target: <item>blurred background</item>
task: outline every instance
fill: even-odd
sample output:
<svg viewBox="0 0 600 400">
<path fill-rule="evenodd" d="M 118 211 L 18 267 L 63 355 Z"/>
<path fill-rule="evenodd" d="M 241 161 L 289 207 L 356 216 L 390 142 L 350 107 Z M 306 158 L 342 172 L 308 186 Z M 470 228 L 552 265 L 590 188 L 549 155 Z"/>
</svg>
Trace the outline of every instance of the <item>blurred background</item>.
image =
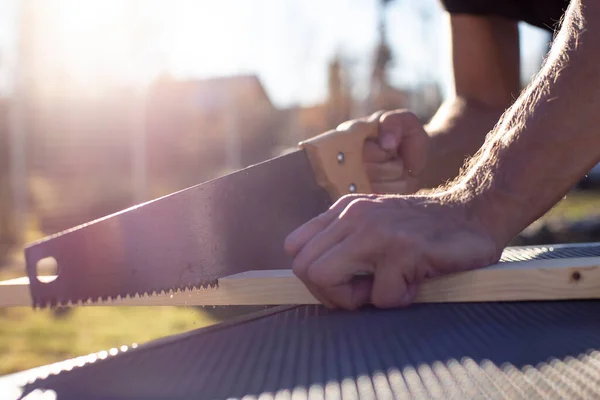
<svg viewBox="0 0 600 400">
<path fill-rule="evenodd" d="M 329 130 L 344 120 L 369 114 L 378 109 L 410 108 L 426 123 L 446 96 L 451 82 L 447 20 L 437 0 L 252 0 L 0 0 L 0 278 L 24 275 L 22 245 L 27 242 L 213 178 L 282 153 L 301 140 Z M 229 315 L 213 310 L 159 307 L 151 309 L 101 308 L 56 312 L 0 308 L 0 374 L 138 341 L 142 341 L 212 323 Z M 520 28 L 523 85 L 536 73 L 547 50 L 551 34 L 524 24 Z M 586 192 L 553 210 L 556 222 L 544 222 L 542 232 L 547 235 L 552 224 L 564 224 L 565 218 L 589 225 L 591 211 L 596 208 L 595 195 Z M 591 186 L 583 181 L 580 190 Z"/>
</svg>

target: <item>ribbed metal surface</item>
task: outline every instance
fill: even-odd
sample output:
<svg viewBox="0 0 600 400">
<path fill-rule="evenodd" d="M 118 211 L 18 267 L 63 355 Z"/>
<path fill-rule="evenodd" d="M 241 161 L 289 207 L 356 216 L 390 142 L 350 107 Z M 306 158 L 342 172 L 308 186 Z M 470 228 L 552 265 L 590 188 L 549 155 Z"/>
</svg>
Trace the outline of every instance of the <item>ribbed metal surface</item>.
<svg viewBox="0 0 600 400">
<path fill-rule="evenodd" d="M 600 257 L 600 245 L 596 244 L 585 244 L 583 245 L 563 245 L 555 247 L 551 246 L 514 247 L 505 249 L 502 255 L 500 262 L 517 262 L 538 260 L 559 259 L 575 258 Z"/>
<path fill-rule="evenodd" d="M 36 382 L 28 387 L 28 391 L 40 388 L 55 390 L 58 400 L 83 399 L 227 399 L 231 398 L 290 399 L 321 399 L 464 398 L 519 399 L 552 398 L 600 398 L 600 301 L 572 301 L 566 302 L 454 304 L 418 304 L 406 309 L 387 310 L 367 309 L 360 312 L 329 311 L 318 305 L 276 309 L 150 344 Z"/>
</svg>

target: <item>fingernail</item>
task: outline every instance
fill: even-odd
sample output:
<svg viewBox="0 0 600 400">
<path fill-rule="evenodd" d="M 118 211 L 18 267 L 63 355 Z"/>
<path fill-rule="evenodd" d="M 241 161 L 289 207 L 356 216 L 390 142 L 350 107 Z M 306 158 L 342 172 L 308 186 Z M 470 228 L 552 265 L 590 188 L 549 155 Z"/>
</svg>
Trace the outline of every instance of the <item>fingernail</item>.
<svg viewBox="0 0 600 400">
<path fill-rule="evenodd" d="M 396 146 L 395 139 L 392 135 L 384 135 L 381 140 L 381 145 L 384 150 L 396 150 Z"/>
</svg>

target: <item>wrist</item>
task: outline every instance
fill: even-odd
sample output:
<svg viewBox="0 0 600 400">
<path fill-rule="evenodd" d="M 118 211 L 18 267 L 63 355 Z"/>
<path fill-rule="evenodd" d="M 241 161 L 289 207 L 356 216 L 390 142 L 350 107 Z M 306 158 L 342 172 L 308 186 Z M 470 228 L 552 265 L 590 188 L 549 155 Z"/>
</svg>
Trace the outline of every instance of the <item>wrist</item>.
<svg viewBox="0 0 600 400">
<path fill-rule="evenodd" d="M 439 193 L 445 203 L 451 203 L 461 210 L 463 216 L 474 231 L 490 240 L 496 250 L 496 256 L 499 258 L 503 250 L 508 244 L 521 230 L 518 223 L 521 219 L 518 211 L 511 214 L 507 214 L 508 208 L 512 209 L 511 204 L 514 204 L 514 199 L 503 198 L 496 193 L 491 193 L 491 191 L 476 191 L 461 183 L 459 183 L 449 188 L 446 192 Z"/>
<path fill-rule="evenodd" d="M 495 243 L 497 248 L 501 250 L 505 248 L 511 241 L 525 226 L 521 226 L 523 218 L 521 214 L 522 206 L 516 206 L 516 199 L 505 196 L 499 193 L 489 193 L 483 192 L 476 195 L 474 195 L 468 206 L 472 213 Z"/>
</svg>

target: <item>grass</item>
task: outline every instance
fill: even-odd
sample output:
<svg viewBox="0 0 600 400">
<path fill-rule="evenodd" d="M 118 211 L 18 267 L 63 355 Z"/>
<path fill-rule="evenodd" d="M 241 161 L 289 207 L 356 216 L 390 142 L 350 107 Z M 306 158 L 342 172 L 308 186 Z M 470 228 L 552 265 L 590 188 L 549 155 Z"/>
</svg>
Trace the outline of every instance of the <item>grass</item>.
<svg viewBox="0 0 600 400">
<path fill-rule="evenodd" d="M 163 337 L 207 326 L 244 312 L 239 310 L 225 311 L 217 309 L 208 311 L 195 307 L 94 307 L 70 308 L 67 313 L 48 310 L 34 310 L 28 307 L 0 308 L 0 376 L 104 350 L 143 343 Z M 14 251 L 0 267 L 0 280 L 24 276 L 24 260 L 22 251 Z M 24 240 L 30 242 L 44 236 L 37 228 L 32 222 Z"/>
<path fill-rule="evenodd" d="M 550 210 L 542 219 L 555 219 L 557 218 L 569 220 L 579 220 L 593 216 L 600 216 L 600 193 L 596 192 L 574 192 L 567 196 Z"/>
<path fill-rule="evenodd" d="M 20 371 L 38 366 L 124 345 L 140 344 L 158 338 L 191 330 L 216 323 L 237 313 L 216 314 L 192 307 L 82 307 L 73 309 L 68 314 L 58 315 L 48 310 L 33 310 L 29 308 L 0 308 L 0 375 Z M 543 219 L 580 219 L 590 215 L 600 215 L 600 193 L 573 193 L 554 207 Z M 0 280 L 23 275 L 21 254 L 17 253 L 12 263 L 21 267 L 0 270 Z M 28 234 L 28 241 L 43 235 L 33 229 Z"/>
<path fill-rule="evenodd" d="M 0 309 L 0 375 L 11 373 L 91 353 L 127 345 L 138 344 L 162 337 L 187 331 L 216 323 L 218 320 L 209 314 L 195 308 L 173 307 L 83 307 L 74 309 L 64 316 L 56 315 L 51 310 L 33 310 L 29 308 L 20 307 Z"/>
</svg>

